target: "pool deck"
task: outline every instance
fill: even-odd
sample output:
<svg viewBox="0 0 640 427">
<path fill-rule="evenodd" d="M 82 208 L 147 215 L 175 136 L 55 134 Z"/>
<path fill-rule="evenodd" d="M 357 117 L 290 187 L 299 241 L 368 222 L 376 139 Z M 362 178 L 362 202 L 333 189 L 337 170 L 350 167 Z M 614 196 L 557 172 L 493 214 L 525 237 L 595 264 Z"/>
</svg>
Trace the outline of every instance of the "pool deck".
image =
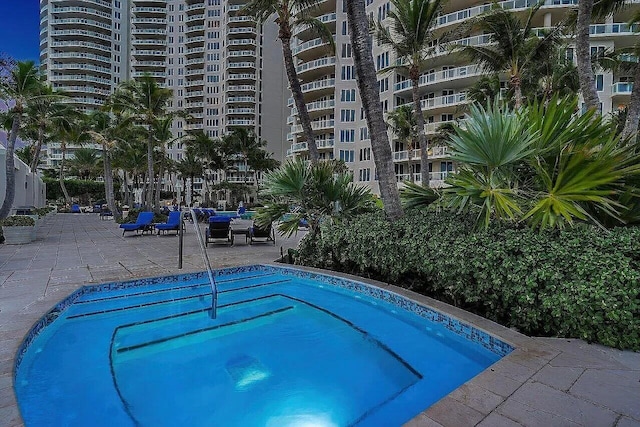
<svg viewBox="0 0 640 427">
<path fill-rule="evenodd" d="M 575 340 L 547 338 L 531 338 L 464 311 L 391 285 L 368 281 L 377 285 L 402 294 L 482 329 L 514 345 L 516 350 L 409 422 L 406 426 L 601 426 L 640 427 L 640 353 L 616 350 Z M 47 217 L 38 229 L 38 239 L 31 244 L 18 246 L 0 245 L 0 426 L 22 426 L 13 390 L 12 379 L 15 353 L 24 336 L 35 322 L 57 302 L 82 285 L 96 283 L 203 270 L 204 266 L 192 228 L 188 228 L 185 237 L 183 270 L 177 268 L 178 239 L 174 236 L 135 236 L 129 232 L 125 238 L 113 221 L 101 221 L 96 214 L 59 214 Z M 280 257 L 280 247 L 295 247 L 304 233 L 288 239 L 279 237 L 276 245 L 268 244 L 246 245 L 241 236 L 236 236 L 236 245 L 230 247 L 218 245 L 207 250 L 213 268 L 271 262 Z"/>
</svg>

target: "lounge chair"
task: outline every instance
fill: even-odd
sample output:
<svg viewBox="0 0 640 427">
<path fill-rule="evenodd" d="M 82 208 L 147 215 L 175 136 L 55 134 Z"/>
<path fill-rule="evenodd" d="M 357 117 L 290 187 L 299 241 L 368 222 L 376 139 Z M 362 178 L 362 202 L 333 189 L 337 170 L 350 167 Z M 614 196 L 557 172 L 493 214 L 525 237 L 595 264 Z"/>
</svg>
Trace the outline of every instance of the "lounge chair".
<svg viewBox="0 0 640 427">
<path fill-rule="evenodd" d="M 178 234 L 180 227 L 180 219 L 181 213 L 178 211 L 170 212 L 166 223 L 155 224 L 155 229 L 158 230 L 158 236 L 162 230 L 166 234 L 167 231 L 175 230 Z"/>
<path fill-rule="evenodd" d="M 229 243 L 233 246 L 233 234 L 231 228 L 231 219 L 228 217 L 217 216 L 213 216 L 209 218 L 209 225 L 205 232 L 205 245 L 208 246 L 209 242 L 214 243 L 224 238 L 225 242 L 223 243 Z"/>
<path fill-rule="evenodd" d="M 79 205 L 77 204 L 73 204 L 71 207 L 71 213 L 81 213 L 81 210 Z"/>
<path fill-rule="evenodd" d="M 275 246 L 276 242 L 275 231 L 271 223 L 266 227 L 260 227 L 254 222 L 253 226 L 251 227 L 249 235 L 250 241 L 249 243 L 252 244 L 256 241 L 267 243 L 267 242 L 272 241 Z M 263 240 L 255 240 L 257 239 L 265 239 Z"/>
<path fill-rule="evenodd" d="M 99 218 L 102 220 L 107 219 L 107 217 L 113 217 L 113 213 L 112 212 L 108 207 L 104 206 L 105 207 L 102 207 L 100 212 L 99 214 Z"/>
<path fill-rule="evenodd" d="M 151 233 L 153 229 L 152 221 L 154 216 L 153 212 L 140 212 L 137 218 L 135 223 L 131 224 L 121 224 L 120 226 L 123 230 L 123 237 L 126 231 L 136 231 L 136 233 L 141 230 L 143 235 L 147 231 Z"/>
</svg>

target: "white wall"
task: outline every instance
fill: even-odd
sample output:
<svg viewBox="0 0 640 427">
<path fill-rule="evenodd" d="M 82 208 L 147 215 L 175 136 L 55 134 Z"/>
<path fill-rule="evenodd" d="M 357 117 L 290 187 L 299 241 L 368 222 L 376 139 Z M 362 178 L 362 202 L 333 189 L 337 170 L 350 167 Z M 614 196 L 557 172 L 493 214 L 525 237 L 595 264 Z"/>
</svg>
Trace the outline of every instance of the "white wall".
<svg viewBox="0 0 640 427">
<path fill-rule="evenodd" d="M 27 206 L 44 207 L 46 202 L 46 186 L 40 177 L 30 172 L 29 166 L 14 155 L 15 164 L 16 192 L 13 204 L 13 208 L 21 206 Z M 0 205 L 3 203 L 6 191 L 6 148 L 0 143 Z"/>
</svg>

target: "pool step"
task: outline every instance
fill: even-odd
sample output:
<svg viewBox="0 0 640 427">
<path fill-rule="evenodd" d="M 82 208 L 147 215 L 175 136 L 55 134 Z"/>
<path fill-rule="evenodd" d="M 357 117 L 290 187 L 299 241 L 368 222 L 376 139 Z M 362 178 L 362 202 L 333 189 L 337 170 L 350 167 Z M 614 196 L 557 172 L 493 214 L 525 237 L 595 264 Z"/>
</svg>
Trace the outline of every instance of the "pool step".
<svg viewBox="0 0 640 427">
<path fill-rule="evenodd" d="M 183 312 L 196 309 L 209 307 L 211 293 L 209 284 L 204 285 L 198 285 L 148 294 L 136 295 L 124 298 L 93 301 L 79 304 L 75 303 L 65 312 L 67 319 L 73 319 L 118 312 L 127 310 L 148 308 L 171 304 L 173 311 Z M 267 286 L 275 284 L 288 283 L 292 279 L 284 279 L 279 276 L 270 276 L 261 278 L 248 279 L 241 282 L 235 281 L 233 287 L 218 289 L 219 300 L 224 295 Z M 192 306 L 195 301 L 196 307 Z"/>
<path fill-rule="evenodd" d="M 192 313 L 168 316 L 163 318 L 144 321 L 118 327 L 113 337 L 112 346 L 112 355 L 114 359 L 123 356 L 137 357 L 143 353 L 147 356 L 149 351 L 191 344 L 196 340 L 210 339 L 215 335 L 231 332 L 230 327 L 261 319 L 293 309 L 296 304 L 295 301 L 279 295 L 267 295 L 247 301 L 238 301 L 219 306 L 217 319 L 210 319 L 208 311 L 204 310 Z"/>
<path fill-rule="evenodd" d="M 157 293 L 189 288 L 195 286 L 209 286 L 208 278 L 204 277 L 203 277 L 178 282 L 174 281 L 152 285 L 119 289 L 104 291 L 86 293 L 76 300 L 75 303 L 87 303 L 96 301 L 105 301 L 141 295 L 149 295 Z M 215 279 L 221 290 L 230 288 L 230 285 L 238 283 L 240 287 L 245 281 L 260 279 L 277 276 L 272 273 L 255 271 L 257 272 L 244 273 L 243 275 L 225 276 Z"/>
</svg>

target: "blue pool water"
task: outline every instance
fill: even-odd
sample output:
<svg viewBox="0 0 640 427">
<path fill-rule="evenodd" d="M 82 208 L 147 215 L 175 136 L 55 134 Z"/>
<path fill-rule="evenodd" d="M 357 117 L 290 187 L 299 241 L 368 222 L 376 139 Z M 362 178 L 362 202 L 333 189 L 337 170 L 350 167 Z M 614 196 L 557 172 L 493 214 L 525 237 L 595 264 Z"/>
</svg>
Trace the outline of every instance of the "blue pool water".
<svg viewBox="0 0 640 427">
<path fill-rule="evenodd" d="M 217 320 L 210 320 L 207 310 L 210 304 L 209 286 L 202 274 L 137 283 L 133 286 L 107 285 L 99 292 L 87 287 L 70 298 L 68 307 L 48 317 L 56 319 L 36 333 L 19 360 L 15 382 L 20 409 L 27 426 L 177 426 L 296 426 L 401 425 L 502 357 L 510 347 L 473 329 L 478 342 L 462 337 L 472 329 L 449 319 L 448 323 L 427 320 L 421 310 L 400 297 L 359 284 L 353 286 L 341 279 L 324 279 L 292 270 L 256 266 L 218 274 L 220 294 Z"/>
</svg>

